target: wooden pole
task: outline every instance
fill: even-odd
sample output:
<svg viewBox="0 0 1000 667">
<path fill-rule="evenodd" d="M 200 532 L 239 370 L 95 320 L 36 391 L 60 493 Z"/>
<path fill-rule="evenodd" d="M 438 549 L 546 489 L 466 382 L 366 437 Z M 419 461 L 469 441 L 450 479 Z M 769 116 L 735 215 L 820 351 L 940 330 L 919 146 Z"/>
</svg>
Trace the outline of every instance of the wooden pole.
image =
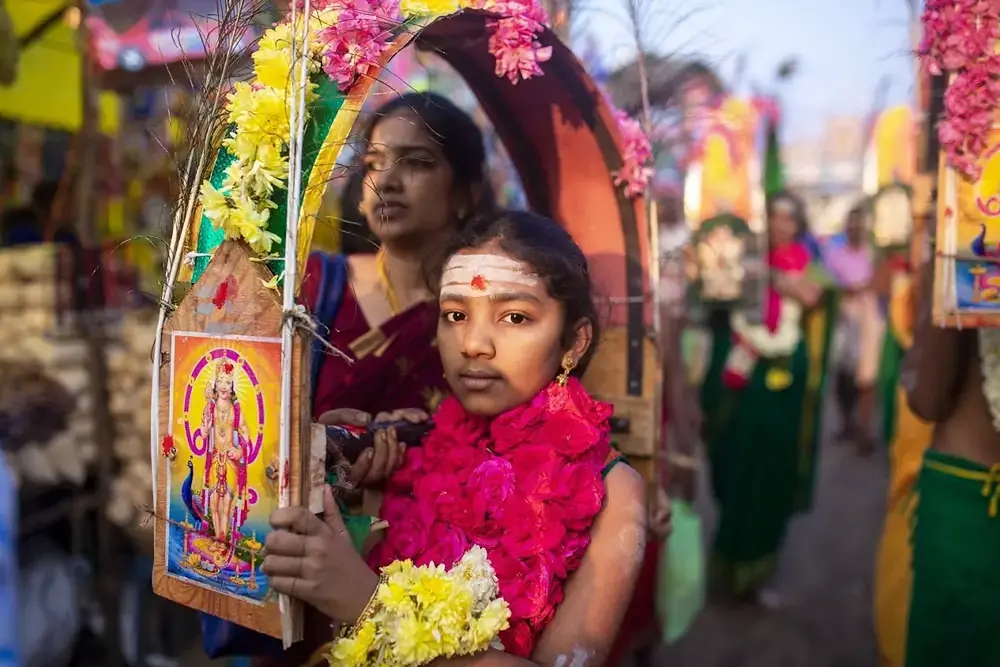
<svg viewBox="0 0 1000 667">
<path fill-rule="evenodd" d="M 87 341 L 95 424 L 94 434 L 99 448 L 97 478 L 98 510 L 93 514 L 96 526 L 97 565 L 96 572 L 98 598 L 105 617 L 105 637 L 107 656 L 102 662 L 109 667 L 122 666 L 119 605 L 121 584 L 124 580 L 120 567 L 114 529 L 107 517 L 106 512 L 114 475 L 113 430 L 108 409 L 105 322 L 100 309 L 103 304 L 95 304 L 92 311 L 84 301 L 81 333 Z M 89 37 L 86 21 L 88 6 L 87 0 L 77 0 L 80 22 L 77 35 L 81 64 L 82 123 L 78 146 L 80 150 L 75 182 L 76 228 L 83 248 L 99 250 L 101 241 L 97 211 L 98 193 L 99 125 L 99 110 L 97 100 L 97 82 L 94 76 L 94 66 L 90 58 Z M 101 280 L 101 271 L 95 276 L 86 276 L 80 280 L 85 287 L 94 279 Z M 84 268 L 77 265 L 77 274 Z"/>
</svg>

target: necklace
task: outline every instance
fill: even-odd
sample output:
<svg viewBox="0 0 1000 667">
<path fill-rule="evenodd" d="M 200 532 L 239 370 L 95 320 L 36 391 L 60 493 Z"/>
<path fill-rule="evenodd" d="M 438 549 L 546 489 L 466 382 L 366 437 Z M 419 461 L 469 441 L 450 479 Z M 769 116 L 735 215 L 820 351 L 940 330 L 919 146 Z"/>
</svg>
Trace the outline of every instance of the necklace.
<svg viewBox="0 0 1000 667">
<path fill-rule="evenodd" d="M 399 311 L 399 306 L 397 297 L 389 276 L 386 264 L 386 253 L 384 248 L 380 248 L 378 252 L 376 260 L 378 277 L 384 290 L 391 312 L 393 316 L 398 315 Z"/>
</svg>

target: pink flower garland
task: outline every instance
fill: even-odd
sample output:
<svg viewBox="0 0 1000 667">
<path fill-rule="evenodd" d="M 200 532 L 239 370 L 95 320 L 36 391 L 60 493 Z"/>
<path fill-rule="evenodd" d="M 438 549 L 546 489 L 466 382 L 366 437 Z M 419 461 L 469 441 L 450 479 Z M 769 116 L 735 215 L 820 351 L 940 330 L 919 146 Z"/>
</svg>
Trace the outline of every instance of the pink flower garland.
<svg viewBox="0 0 1000 667">
<path fill-rule="evenodd" d="M 614 115 L 622 140 L 622 154 L 623 164 L 622 168 L 612 173 L 615 185 L 623 187 L 625 194 L 629 197 L 633 197 L 643 194 L 653 175 L 652 163 L 653 157 L 651 144 L 646 134 L 638 121 L 632 118 L 626 112 L 614 108 Z"/>
<path fill-rule="evenodd" d="M 323 42 L 323 68 L 327 75 L 337 83 L 341 91 L 347 91 L 359 77 L 364 77 L 377 66 L 381 54 L 388 48 L 393 29 L 401 24 L 398 0 L 384 0 L 380 3 L 363 0 L 314 0 L 310 5 L 317 10 L 332 8 L 340 12 L 337 22 L 321 31 L 318 38 Z M 538 41 L 538 36 L 549 22 L 545 11 L 537 0 L 475 0 L 467 6 L 491 12 L 499 16 L 488 22 L 489 38 L 488 51 L 496 59 L 495 74 L 506 78 L 513 84 L 543 74 L 540 65 L 551 58 L 552 47 L 543 47 Z M 302 9 L 304 0 L 296 0 L 297 6 Z"/>
<path fill-rule="evenodd" d="M 310 3 L 313 10 L 336 9 L 339 13 L 336 23 L 320 30 L 318 38 L 321 43 L 323 70 L 341 91 L 347 92 L 359 78 L 369 75 L 378 65 L 393 36 L 393 30 L 401 24 L 399 0 L 314 0 Z M 464 5 L 496 14 L 487 24 L 489 32 L 488 51 L 495 59 L 495 75 L 506 78 L 513 84 L 544 74 L 540 65 L 552 57 L 552 48 L 543 46 L 537 39 L 548 23 L 546 12 L 538 0 L 473 0 Z M 620 110 L 614 110 L 622 140 L 623 166 L 612 174 L 615 185 L 623 188 L 627 196 L 634 197 L 644 192 L 652 177 L 652 149 L 648 138 L 639 123 Z M 304 0 L 295 0 L 298 11 L 304 11 Z"/>
<path fill-rule="evenodd" d="M 450 568 L 473 544 L 485 548 L 498 577 L 500 593 L 511 607 L 510 628 L 499 636 L 507 653 L 528 658 L 563 599 L 565 582 L 580 565 L 589 544 L 591 527 L 604 502 L 605 488 L 601 472 L 611 453 L 609 421 L 612 406 L 592 399 L 574 377 L 563 388 L 553 383 L 527 404 L 515 408 L 489 421 L 468 414 L 454 397 L 444 400 L 435 416 L 435 427 L 421 446 L 407 449 L 403 465 L 388 480 L 380 514 L 389 524 L 384 540 L 373 549 L 368 559 L 372 566 L 383 566 L 395 560 L 412 559 L 417 566 L 433 562 Z"/>
<path fill-rule="evenodd" d="M 495 75 L 507 78 L 512 84 L 543 74 L 540 64 L 549 60 L 552 54 L 552 47 L 542 47 L 537 38 L 548 23 L 548 18 L 544 9 L 537 0 L 501 0 L 496 2 L 486 0 L 476 4 L 481 8 L 500 15 L 497 19 L 491 20 L 488 25 L 491 34 L 488 44 L 489 53 L 496 58 Z"/>
<path fill-rule="evenodd" d="M 925 34 L 917 52 L 929 74 L 938 75 L 947 72 L 955 74 L 945 94 L 945 113 L 938 126 L 939 138 L 949 165 L 972 179 L 978 178 L 981 170 L 978 161 L 985 150 L 1000 98 L 1000 59 L 994 51 L 1000 35 L 1000 0 L 927 0 L 922 19 Z"/>
</svg>

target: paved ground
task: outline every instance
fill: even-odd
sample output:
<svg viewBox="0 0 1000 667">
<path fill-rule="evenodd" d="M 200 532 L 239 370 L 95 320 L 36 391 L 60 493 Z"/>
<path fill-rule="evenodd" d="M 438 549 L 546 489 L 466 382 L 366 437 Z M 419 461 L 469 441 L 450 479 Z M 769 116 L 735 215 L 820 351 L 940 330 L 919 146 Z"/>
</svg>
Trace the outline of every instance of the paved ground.
<svg viewBox="0 0 1000 667">
<path fill-rule="evenodd" d="M 850 446 L 829 443 L 822 449 L 814 512 L 793 522 L 774 587 L 784 603 L 778 611 L 736 609 L 709 604 L 687 636 L 663 652 L 659 664 L 672 667 L 871 667 L 877 665 L 875 642 L 872 629 L 872 569 L 883 516 L 886 464 L 883 452 L 866 459 L 858 459 Z M 707 492 L 701 494 L 707 533 L 711 528 L 713 509 Z"/>
</svg>

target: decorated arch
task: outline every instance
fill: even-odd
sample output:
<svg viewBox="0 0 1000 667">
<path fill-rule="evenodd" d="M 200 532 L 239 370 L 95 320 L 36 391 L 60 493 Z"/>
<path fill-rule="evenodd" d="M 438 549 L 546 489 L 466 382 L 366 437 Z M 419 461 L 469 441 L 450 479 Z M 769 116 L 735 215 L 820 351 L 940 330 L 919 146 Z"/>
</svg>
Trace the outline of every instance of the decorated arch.
<svg viewBox="0 0 1000 667">
<path fill-rule="evenodd" d="M 650 256 L 643 195 L 649 176 L 650 147 L 637 122 L 615 109 L 568 47 L 547 27 L 543 9 L 529 0 L 461 6 L 446 2 L 334 2 L 313 0 L 309 33 L 310 80 L 304 134 L 297 253 L 299 267 L 304 267 L 325 190 L 338 173 L 338 157 L 356 135 L 356 127 L 374 83 L 403 48 L 435 51 L 464 78 L 502 140 L 521 179 L 530 209 L 561 222 L 585 252 L 608 314 L 608 334 L 591 370 L 598 394 L 623 405 L 631 400 L 651 422 L 639 450 L 651 449 L 656 420 L 653 416 L 659 373 L 650 341 L 651 311 L 648 305 Z M 294 24 L 288 19 L 265 32 L 253 56 L 253 79 L 237 83 L 228 97 L 228 129 L 201 190 L 200 203 L 184 251 L 192 260 L 188 279 L 198 280 L 214 250 L 226 239 L 244 239 L 280 280 L 288 202 L 288 149 L 287 91 L 293 59 Z"/>
</svg>

